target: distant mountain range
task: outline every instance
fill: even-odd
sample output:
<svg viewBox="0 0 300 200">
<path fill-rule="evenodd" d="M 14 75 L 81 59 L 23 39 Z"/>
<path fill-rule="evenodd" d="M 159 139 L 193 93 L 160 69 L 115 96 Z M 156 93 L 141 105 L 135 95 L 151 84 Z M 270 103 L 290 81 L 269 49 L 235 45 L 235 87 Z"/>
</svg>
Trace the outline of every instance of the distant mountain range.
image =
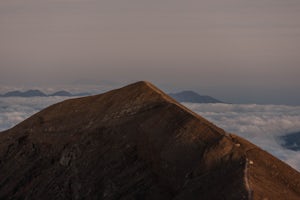
<svg viewBox="0 0 300 200">
<path fill-rule="evenodd" d="M 51 94 L 46 94 L 39 90 L 28 90 L 24 92 L 20 91 L 11 91 L 4 94 L 0 94 L 0 97 L 39 97 L 60 96 L 64 97 L 81 96 L 88 96 L 92 94 L 88 93 L 81 93 L 73 94 L 67 91 L 62 90 L 60 91 L 55 92 Z M 193 91 L 181 91 L 183 92 L 174 93 L 170 93 L 169 96 L 170 96 L 179 102 L 202 103 L 223 103 L 223 102 L 219 100 L 209 96 L 203 95 L 201 95 Z"/>
<path fill-rule="evenodd" d="M 75 96 L 88 96 L 91 94 L 87 93 L 81 93 L 73 94 L 67 91 L 61 90 L 63 91 L 58 91 L 51 94 L 46 94 L 39 90 L 29 90 L 24 92 L 20 91 L 11 91 L 1 95 L 0 93 L 0 97 L 41 97 L 58 96 L 70 97 Z"/>
<path fill-rule="evenodd" d="M 180 102 L 184 102 L 199 103 L 225 103 L 221 101 L 209 96 L 201 95 L 193 91 L 181 91 L 183 92 L 173 93 L 167 94 L 176 100 Z"/>
</svg>

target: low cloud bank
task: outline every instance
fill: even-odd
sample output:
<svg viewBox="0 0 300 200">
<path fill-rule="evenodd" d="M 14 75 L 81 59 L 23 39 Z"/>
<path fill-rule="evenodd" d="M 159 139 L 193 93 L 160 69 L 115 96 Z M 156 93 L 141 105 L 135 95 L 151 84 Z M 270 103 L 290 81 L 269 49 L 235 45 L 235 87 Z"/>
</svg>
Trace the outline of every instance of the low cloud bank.
<svg viewBox="0 0 300 200">
<path fill-rule="evenodd" d="M 2 131 L 10 128 L 29 117 L 30 116 L 48 106 L 61 101 L 67 99 L 67 97 L 43 97 L 25 98 L 15 97 L 12 97 L 8 98 L 0 98 L 0 131 Z"/>
</svg>

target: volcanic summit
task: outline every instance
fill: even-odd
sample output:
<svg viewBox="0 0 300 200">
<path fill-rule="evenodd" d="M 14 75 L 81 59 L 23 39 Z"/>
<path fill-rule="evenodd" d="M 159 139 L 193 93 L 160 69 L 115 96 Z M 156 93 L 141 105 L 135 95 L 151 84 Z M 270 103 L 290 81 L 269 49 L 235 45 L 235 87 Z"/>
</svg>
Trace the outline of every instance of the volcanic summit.
<svg viewBox="0 0 300 200">
<path fill-rule="evenodd" d="M 178 200 L 198 199 L 207 200 L 218 200 L 222 199 L 235 200 L 281 200 L 285 199 L 292 200 L 300 199 L 300 173 L 263 150 L 240 137 L 227 133 L 210 122 L 189 110 L 148 82 L 138 82 L 128 86 L 99 95 L 67 100 L 49 107 L 34 115 L 11 129 L 0 133 L 0 199 L 102 199 L 111 200 L 115 199 Z"/>
</svg>

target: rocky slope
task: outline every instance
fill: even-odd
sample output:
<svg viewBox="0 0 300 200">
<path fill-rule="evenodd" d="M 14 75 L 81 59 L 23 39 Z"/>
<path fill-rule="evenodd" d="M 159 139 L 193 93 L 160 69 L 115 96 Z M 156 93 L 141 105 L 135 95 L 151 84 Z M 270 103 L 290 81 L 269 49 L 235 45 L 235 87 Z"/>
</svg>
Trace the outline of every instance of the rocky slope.
<svg viewBox="0 0 300 200">
<path fill-rule="evenodd" d="M 0 199 L 154 199 L 198 199 L 211 200 L 228 199 L 232 200 L 253 199 L 284 199 L 295 200 L 300 198 L 300 174 L 290 167 L 254 145 L 239 137 L 228 134 L 208 121 L 182 106 L 151 84 L 146 82 L 139 82 L 128 86 L 99 95 L 68 100 L 49 107 L 36 114 L 13 128 L 4 132 L 0 133 Z"/>
</svg>

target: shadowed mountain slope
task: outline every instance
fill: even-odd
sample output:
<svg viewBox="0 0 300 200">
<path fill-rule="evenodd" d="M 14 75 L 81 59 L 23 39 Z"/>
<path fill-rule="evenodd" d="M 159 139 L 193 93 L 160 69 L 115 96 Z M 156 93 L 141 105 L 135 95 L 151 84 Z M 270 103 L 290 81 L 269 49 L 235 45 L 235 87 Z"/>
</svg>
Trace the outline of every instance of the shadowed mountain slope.
<svg viewBox="0 0 300 200">
<path fill-rule="evenodd" d="M 213 200 L 226 199 L 234 200 L 251 199 L 284 199 L 295 200 L 300 198 L 300 174 L 290 167 L 254 145 L 239 137 L 228 134 L 208 121 L 184 107 L 151 84 L 146 82 L 139 82 L 128 86 L 99 95 L 68 100 L 51 106 L 34 115 L 11 129 L 0 133 L 0 199 L 154 199 L 172 199 L 176 200 L 195 199 Z"/>
</svg>

